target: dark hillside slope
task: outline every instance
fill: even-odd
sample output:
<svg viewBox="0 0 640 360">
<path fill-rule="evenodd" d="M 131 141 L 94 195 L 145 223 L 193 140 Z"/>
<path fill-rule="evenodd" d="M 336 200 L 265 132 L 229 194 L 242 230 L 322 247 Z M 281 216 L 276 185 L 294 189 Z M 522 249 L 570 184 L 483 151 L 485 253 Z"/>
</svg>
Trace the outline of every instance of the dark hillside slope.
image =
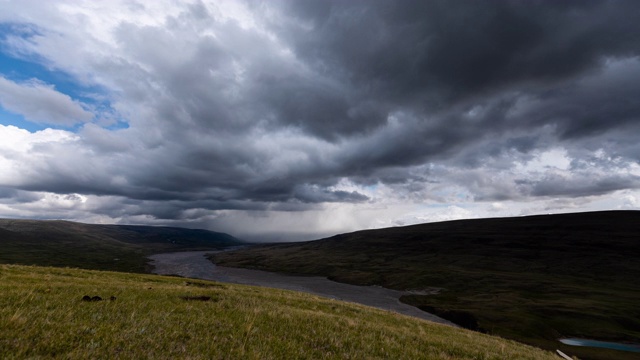
<svg viewBox="0 0 640 360">
<path fill-rule="evenodd" d="M 0 263 L 24 264 L 29 265 L 79 267 L 87 269 L 144 272 L 146 268 L 146 255 L 172 251 L 218 249 L 243 243 L 227 234 L 201 230 L 166 227 L 106 225 L 94 225 L 63 221 L 18 220 L 0 219 Z"/>
<path fill-rule="evenodd" d="M 555 348 L 557 337 L 570 336 L 640 342 L 640 218 L 640 211 L 609 211 L 601 212 L 453 221 L 356 232 L 304 243 L 271 245 L 216 255 L 215 260 L 222 265 L 254 268 L 281 272 L 327 276 L 338 281 L 359 284 L 375 284 L 397 289 L 443 288 L 439 295 L 427 296 L 419 294 L 403 297 L 404 301 L 466 325 L 547 348 Z M 580 353 L 579 358 L 611 358 L 611 353 L 601 357 Z"/>
</svg>

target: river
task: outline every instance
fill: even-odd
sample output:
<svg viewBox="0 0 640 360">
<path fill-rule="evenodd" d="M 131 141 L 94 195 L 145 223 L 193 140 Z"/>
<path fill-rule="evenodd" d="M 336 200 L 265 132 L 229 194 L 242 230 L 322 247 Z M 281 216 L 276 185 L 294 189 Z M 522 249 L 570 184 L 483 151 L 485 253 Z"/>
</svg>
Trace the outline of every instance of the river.
<svg viewBox="0 0 640 360">
<path fill-rule="evenodd" d="M 223 282 L 267 287 L 299 291 L 339 300 L 357 303 L 377 308 L 452 326 L 458 326 L 446 320 L 429 313 L 422 311 L 417 308 L 400 302 L 399 297 L 410 292 L 392 290 L 377 286 L 361 286 L 345 284 L 332 281 L 324 277 L 291 276 L 256 270 L 224 267 L 218 266 L 206 258 L 207 254 L 215 253 L 215 251 L 191 251 L 183 252 L 157 254 L 149 257 L 154 268 L 153 273 L 164 275 L 177 275 L 185 277 Z"/>
<path fill-rule="evenodd" d="M 640 353 L 640 344 L 627 344 L 623 343 L 609 342 L 594 340 L 575 338 L 565 338 L 558 340 L 564 344 L 575 346 L 595 347 L 611 349 L 623 351 L 634 352 Z"/>
</svg>

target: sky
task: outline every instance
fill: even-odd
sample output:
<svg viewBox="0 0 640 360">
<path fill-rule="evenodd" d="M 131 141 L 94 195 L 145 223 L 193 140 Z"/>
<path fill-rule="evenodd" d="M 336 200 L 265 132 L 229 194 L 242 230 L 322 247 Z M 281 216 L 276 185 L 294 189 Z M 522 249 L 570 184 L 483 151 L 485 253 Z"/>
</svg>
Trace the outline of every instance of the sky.
<svg viewBox="0 0 640 360">
<path fill-rule="evenodd" d="M 640 208 L 640 17 L 640 2 L 635 0 L 599 1 L 352 0 L 80 1 L 0 0 L 0 218 L 61 219 L 93 223 L 169 225 L 223 231 L 250 241 L 285 241 L 308 240 L 350 231 L 455 219 Z"/>
</svg>

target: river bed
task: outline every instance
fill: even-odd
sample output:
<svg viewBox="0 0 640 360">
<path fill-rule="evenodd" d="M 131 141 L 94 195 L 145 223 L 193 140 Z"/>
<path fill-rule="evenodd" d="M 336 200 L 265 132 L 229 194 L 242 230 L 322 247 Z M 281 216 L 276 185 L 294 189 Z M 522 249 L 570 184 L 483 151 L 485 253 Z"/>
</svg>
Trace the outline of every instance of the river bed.
<svg viewBox="0 0 640 360">
<path fill-rule="evenodd" d="M 452 326 L 456 325 L 435 315 L 422 311 L 415 307 L 400 302 L 399 297 L 410 292 L 392 290 L 377 286 L 361 286 L 345 284 L 332 281 L 324 277 L 291 276 L 256 270 L 222 267 L 216 265 L 205 256 L 216 251 L 191 251 L 189 252 L 182 252 L 158 254 L 150 256 L 151 264 L 154 268 L 153 273 L 163 275 L 177 275 L 185 277 L 223 282 L 267 287 L 299 291 L 334 299 L 357 303 L 377 308 Z"/>
</svg>

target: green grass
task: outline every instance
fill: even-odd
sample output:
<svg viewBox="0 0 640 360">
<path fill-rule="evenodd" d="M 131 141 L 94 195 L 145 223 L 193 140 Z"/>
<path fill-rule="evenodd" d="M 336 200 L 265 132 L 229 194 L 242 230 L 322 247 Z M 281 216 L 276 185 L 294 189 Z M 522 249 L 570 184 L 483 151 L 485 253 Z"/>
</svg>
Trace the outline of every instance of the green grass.
<svg viewBox="0 0 640 360">
<path fill-rule="evenodd" d="M 201 359 L 407 359 L 556 359 L 553 354 L 508 340 L 437 324 L 376 309 L 295 292 L 161 276 L 56 268 L 0 265 L 0 358 L 5 359 L 89 359 L 173 359 L 178 358 Z M 94 302 L 80 301 L 84 295 L 100 296 L 106 300 Z M 188 300 L 184 297 L 209 297 L 208 301 Z"/>
<path fill-rule="evenodd" d="M 378 285 L 401 290 L 439 287 L 444 289 L 437 295 L 405 295 L 401 300 L 454 321 L 461 319 L 486 332 L 548 349 L 560 348 L 583 359 L 637 359 L 638 355 L 619 351 L 565 346 L 556 341 L 560 337 L 576 337 L 640 343 L 640 261 L 640 211 L 626 211 L 494 219 L 466 220 L 357 232 L 311 242 L 262 246 L 214 256 L 215 262 L 227 266 L 243 267 L 294 274 L 323 275 L 337 281 L 362 285 Z"/>
</svg>

